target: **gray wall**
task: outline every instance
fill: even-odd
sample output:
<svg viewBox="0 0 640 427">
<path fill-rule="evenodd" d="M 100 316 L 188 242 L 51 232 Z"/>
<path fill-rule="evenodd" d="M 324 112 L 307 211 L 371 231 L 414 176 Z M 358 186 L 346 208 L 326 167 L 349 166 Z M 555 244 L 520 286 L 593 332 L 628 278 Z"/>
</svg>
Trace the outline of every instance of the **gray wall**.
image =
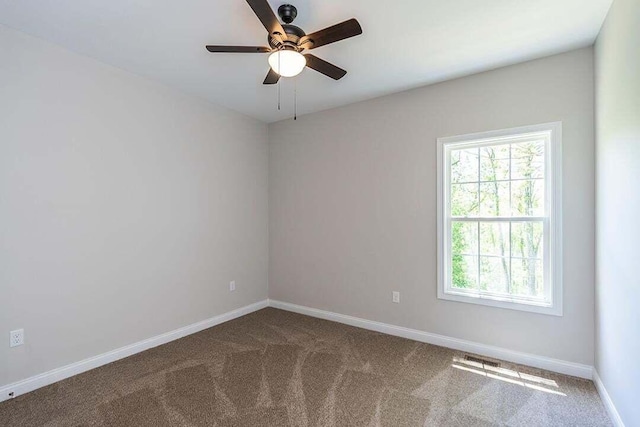
<svg viewBox="0 0 640 427">
<path fill-rule="evenodd" d="M 307 116 L 270 125 L 269 207 L 270 217 L 270 298 L 501 347 L 591 365 L 594 355 L 594 160 L 593 49 L 587 48 Z M 564 167 L 564 317 L 557 317 L 440 300 L 436 299 L 436 137 L 548 122 L 563 121 Z M 401 291 L 401 304 L 391 303 L 392 289 Z"/>
<path fill-rule="evenodd" d="M 160 334 L 266 298 L 268 259 L 268 144 L 265 124 L 181 94 L 167 88 L 0 26 L 0 305 L 0 386 Z M 9 330 L 25 328 L 26 345 L 10 349 L 7 343 Z M 237 280 L 237 292 L 228 293 L 229 280 Z"/>
<path fill-rule="evenodd" d="M 637 0 L 615 0 L 596 43 L 597 199 L 596 347 L 596 369 L 626 426 L 640 425 L 640 366 L 638 362 L 640 350 L 640 224 L 640 4 Z"/>
</svg>

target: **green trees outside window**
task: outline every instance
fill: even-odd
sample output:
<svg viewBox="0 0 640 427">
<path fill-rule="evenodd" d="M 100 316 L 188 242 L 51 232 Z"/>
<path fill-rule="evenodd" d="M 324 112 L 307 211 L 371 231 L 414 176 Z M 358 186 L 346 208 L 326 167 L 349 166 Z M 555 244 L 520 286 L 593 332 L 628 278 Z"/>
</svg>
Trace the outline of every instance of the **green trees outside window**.
<svg viewBox="0 0 640 427">
<path fill-rule="evenodd" d="M 451 287 L 461 289 L 477 289 L 494 293 L 535 297 L 541 297 L 544 293 L 543 258 L 544 223 L 542 218 L 545 214 L 545 140 L 498 144 L 471 148 L 451 149 L 450 158 L 451 272 Z"/>
</svg>

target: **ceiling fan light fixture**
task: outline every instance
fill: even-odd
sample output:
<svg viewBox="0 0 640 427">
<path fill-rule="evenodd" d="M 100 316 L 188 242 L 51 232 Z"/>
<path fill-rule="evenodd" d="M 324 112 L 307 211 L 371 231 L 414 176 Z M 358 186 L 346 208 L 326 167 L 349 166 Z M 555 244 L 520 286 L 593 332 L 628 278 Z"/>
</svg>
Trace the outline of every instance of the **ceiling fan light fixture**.
<svg viewBox="0 0 640 427">
<path fill-rule="evenodd" d="M 206 45 L 207 52 L 216 53 L 270 53 L 268 60 L 270 68 L 263 82 L 264 86 L 277 84 L 281 77 L 293 77 L 301 73 L 305 68 L 309 68 L 335 80 L 339 80 L 346 75 L 347 71 L 307 52 L 307 51 L 353 37 L 362 34 L 362 29 L 355 17 L 307 35 L 304 30 L 292 24 L 297 15 L 297 9 L 291 4 L 281 5 L 278 9 L 279 20 L 276 16 L 268 0 L 245 0 L 253 11 L 268 33 L 268 46 L 236 46 Z"/>
<path fill-rule="evenodd" d="M 294 50 L 278 50 L 270 55 L 268 59 L 269 64 L 273 71 L 283 77 L 294 77 L 302 72 L 306 65 L 306 58 L 298 52 Z"/>
</svg>

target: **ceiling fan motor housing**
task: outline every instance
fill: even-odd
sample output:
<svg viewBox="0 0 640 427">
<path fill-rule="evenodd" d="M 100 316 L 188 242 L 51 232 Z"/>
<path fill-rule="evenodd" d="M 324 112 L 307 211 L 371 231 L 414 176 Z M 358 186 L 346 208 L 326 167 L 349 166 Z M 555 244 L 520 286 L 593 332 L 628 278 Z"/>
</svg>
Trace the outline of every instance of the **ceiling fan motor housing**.
<svg viewBox="0 0 640 427">
<path fill-rule="evenodd" d="M 297 48 L 297 44 L 300 39 L 307 34 L 301 29 L 301 28 L 291 24 L 283 24 L 282 27 L 286 34 L 286 40 L 284 40 L 284 46 L 289 45 L 296 48 L 296 50 L 302 50 Z M 281 43 L 270 35 L 268 37 L 269 45 L 273 48 L 278 48 L 283 47 Z"/>
</svg>

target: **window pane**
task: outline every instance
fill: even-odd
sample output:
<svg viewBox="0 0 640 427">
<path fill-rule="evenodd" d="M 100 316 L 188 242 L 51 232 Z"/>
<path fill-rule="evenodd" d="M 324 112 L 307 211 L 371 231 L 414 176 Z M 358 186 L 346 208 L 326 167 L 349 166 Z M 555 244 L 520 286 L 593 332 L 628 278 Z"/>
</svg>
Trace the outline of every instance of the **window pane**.
<svg viewBox="0 0 640 427">
<path fill-rule="evenodd" d="M 514 257 L 543 259 L 543 224 L 540 220 L 535 222 L 515 222 L 512 224 L 511 235 L 511 256 Z"/>
<path fill-rule="evenodd" d="M 511 179 L 521 179 L 544 178 L 544 164 L 545 158 L 544 153 L 544 141 L 529 142 L 512 144 L 512 151 Z"/>
<path fill-rule="evenodd" d="M 492 257 L 480 256 L 480 289 L 484 291 L 503 293 L 508 293 L 509 289 L 510 275 L 510 271 L 509 258 Z"/>
<path fill-rule="evenodd" d="M 480 255 L 490 255 L 504 257 L 510 257 L 510 246 L 509 223 L 505 222 L 501 222 L 489 223 L 485 222 L 480 224 Z"/>
<path fill-rule="evenodd" d="M 478 184 L 452 184 L 451 189 L 451 215 L 464 217 L 471 216 L 478 216 Z"/>
<path fill-rule="evenodd" d="M 543 274 L 543 262 L 539 260 L 519 259 L 512 259 L 512 286 L 511 293 L 514 294 L 524 296 L 537 297 L 541 298 L 544 297 Z"/>
<path fill-rule="evenodd" d="M 554 294 L 550 266 L 559 261 L 549 257 L 555 237 L 546 233 L 555 227 L 554 208 L 555 159 L 556 127 L 540 125 L 524 127 L 507 135 L 503 131 L 478 134 L 468 137 L 443 138 L 438 150 L 447 156 L 445 162 L 438 164 L 440 177 L 447 187 L 442 189 L 444 193 L 444 221 L 441 226 L 449 228 L 438 234 L 446 239 L 438 245 L 446 249 L 444 268 L 446 280 L 443 293 L 439 292 L 439 298 L 448 293 L 458 295 L 450 299 L 504 306 L 512 303 L 537 305 L 544 301 L 544 306 L 525 309 L 533 311 L 546 311 L 548 302 L 550 312 L 556 313 L 559 308 L 551 304 L 550 296 Z M 482 300 L 462 297 L 463 294 L 480 296 Z"/>
<path fill-rule="evenodd" d="M 510 154 L 510 144 L 504 144 L 487 147 L 482 147 L 480 150 L 480 176 L 482 181 L 509 180 Z"/>
<path fill-rule="evenodd" d="M 512 181 L 511 186 L 511 208 L 513 216 L 545 216 L 544 180 L 525 180 L 523 181 Z"/>
<path fill-rule="evenodd" d="M 477 289 L 478 261 L 477 256 L 452 255 L 452 287 L 459 289 Z"/>
<path fill-rule="evenodd" d="M 452 150 L 450 154 L 451 164 L 451 181 L 454 183 L 469 182 L 478 182 L 478 148 L 473 149 L 457 150 Z"/>
<path fill-rule="evenodd" d="M 509 182 L 493 182 L 489 183 L 480 183 L 480 216 L 492 217 L 507 216 L 510 216 L 509 207 L 510 199 L 509 186 Z"/>
<path fill-rule="evenodd" d="M 452 255 L 476 255 L 478 252 L 478 224 L 474 222 L 454 222 L 452 223 L 451 246 Z"/>
</svg>

